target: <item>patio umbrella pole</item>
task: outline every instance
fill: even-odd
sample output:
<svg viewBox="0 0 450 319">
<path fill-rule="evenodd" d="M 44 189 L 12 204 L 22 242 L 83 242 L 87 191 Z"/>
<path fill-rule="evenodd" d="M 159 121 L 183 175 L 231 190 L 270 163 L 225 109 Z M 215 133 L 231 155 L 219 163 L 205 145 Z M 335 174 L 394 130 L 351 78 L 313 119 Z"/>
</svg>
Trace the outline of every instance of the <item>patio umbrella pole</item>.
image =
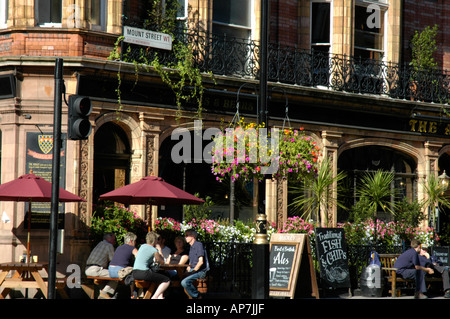
<svg viewBox="0 0 450 319">
<path fill-rule="evenodd" d="M 29 203 L 28 218 L 28 227 L 27 244 L 27 262 L 29 265 L 30 261 L 30 252 L 31 230 L 31 198 Z"/>
<path fill-rule="evenodd" d="M 152 231 L 151 230 L 151 226 L 152 212 L 152 204 L 150 199 L 148 203 L 149 207 L 147 213 L 148 214 L 147 218 L 148 228 L 148 232 Z"/>
</svg>

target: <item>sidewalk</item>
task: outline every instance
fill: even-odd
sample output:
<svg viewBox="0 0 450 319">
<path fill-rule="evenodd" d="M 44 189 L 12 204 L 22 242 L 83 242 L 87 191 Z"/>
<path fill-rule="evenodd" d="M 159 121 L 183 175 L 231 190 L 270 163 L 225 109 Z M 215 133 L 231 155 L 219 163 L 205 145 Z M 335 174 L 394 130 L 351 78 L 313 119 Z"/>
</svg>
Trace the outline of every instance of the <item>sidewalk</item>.
<svg viewBox="0 0 450 319">
<path fill-rule="evenodd" d="M 359 300 L 371 300 L 369 299 L 378 300 L 412 300 L 410 299 L 415 300 L 413 292 L 405 294 L 401 294 L 403 295 L 397 297 L 393 297 L 389 295 L 384 295 L 380 297 L 366 296 L 363 295 L 359 289 L 358 289 L 353 292 L 353 296 L 348 293 L 342 293 L 337 296 L 338 299 Z M 433 293 L 427 293 L 428 299 L 424 299 L 427 300 L 437 300 L 441 299 L 450 301 L 450 299 L 446 298 L 444 298 L 443 294 L 441 295 L 436 294 L 436 292 L 431 292 Z"/>
</svg>

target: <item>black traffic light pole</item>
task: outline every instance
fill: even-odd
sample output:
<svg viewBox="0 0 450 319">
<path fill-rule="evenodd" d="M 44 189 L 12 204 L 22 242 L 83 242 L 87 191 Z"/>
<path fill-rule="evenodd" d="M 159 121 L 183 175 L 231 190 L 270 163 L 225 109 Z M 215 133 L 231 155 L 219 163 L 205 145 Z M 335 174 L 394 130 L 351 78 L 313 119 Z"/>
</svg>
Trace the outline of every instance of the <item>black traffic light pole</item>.
<svg viewBox="0 0 450 319">
<path fill-rule="evenodd" d="M 54 109 L 53 142 L 52 173 L 52 187 L 51 210 L 50 222 L 49 249 L 48 287 L 48 299 L 56 299 L 56 257 L 58 233 L 58 217 L 59 195 L 60 167 L 61 132 L 62 95 L 62 91 L 64 83 L 63 76 L 63 60 L 57 57 L 55 66 Z"/>
</svg>

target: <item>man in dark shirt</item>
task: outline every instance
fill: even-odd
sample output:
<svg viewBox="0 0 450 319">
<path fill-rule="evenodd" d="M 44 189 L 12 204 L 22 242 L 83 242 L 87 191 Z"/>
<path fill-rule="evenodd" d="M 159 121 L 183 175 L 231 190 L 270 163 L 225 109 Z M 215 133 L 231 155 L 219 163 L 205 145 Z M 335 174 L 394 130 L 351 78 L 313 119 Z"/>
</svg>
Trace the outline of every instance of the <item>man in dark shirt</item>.
<svg viewBox="0 0 450 319">
<path fill-rule="evenodd" d="M 206 274 L 208 270 L 207 265 L 207 261 L 203 245 L 201 242 L 197 241 L 197 232 L 193 230 L 188 230 L 185 232 L 186 242 L 190 245 L 189 258 L 189 265 L 187 268 L 188 275 L 181 282 L 181 284 L 184 288 L 187 294 L 192 298 L 201 298 L 201 296 L 196 288 L 193 284 L 194 281 L 200 278 L 205 278 Z"/>
<path fill-rule="evenodd" d="M 415 279 L 416 288 L 415 289 L 415 299 L 425 299 L 428 297 L 423 293 L 426 293 L 426 288 L 425 281 L 424 277 L 425 273 L 432 274 L 434 273 L 433 269 L 426 267 L 421 266 L 419 259 L 419 254 L 421 250 L 421 242 L 415 239 L 411 239 L 411 248 L 409 249 L 399 256 L 394 264 L 394 268 L 398 268 L 397 269 L 396 273 L 405 279 Z"/>
<path fill-rule="evenodd" d="M 448 266 L 444 266 L 440 264 L 436 257 L 429 254 L 426 248 L 422 247 L 421 251 L 419 253 L 419 260 L 422 267 L 428 267 L 432 268 L 435 272 L 434 277 L 442 277 L 443 284 L 444 298 L 450 298 L 450 290 L 449 271 Z"/>
</svg>

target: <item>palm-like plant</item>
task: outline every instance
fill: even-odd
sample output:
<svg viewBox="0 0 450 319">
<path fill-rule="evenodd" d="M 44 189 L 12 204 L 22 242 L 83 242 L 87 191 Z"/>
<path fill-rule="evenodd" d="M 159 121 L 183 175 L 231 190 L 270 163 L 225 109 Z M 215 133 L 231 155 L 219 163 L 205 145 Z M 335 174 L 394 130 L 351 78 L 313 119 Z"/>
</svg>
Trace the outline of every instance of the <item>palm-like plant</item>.
<svg viewBox="0 0 450 319">
<path fill-rule="evenodd" d="M 394 180 L 394 173 L 379 170 L 374 173 L 367 173 L 362 177 L 359 189 L 357 191 L 358 196 L 368 200 L 369 208 L 375 215 L 379 207 L 384 211 L 388 211 L 392 212 L 391 207 L 391 196 L 396 194 L 396 190 L 392 188 L 392 184 Z"/>
<path fill-rule="evenodd" d="M 447 189 L 448 185 L 441 182 L 438 177 L 434 174 L 429 174 L 426 181 L 423 185 L 425 194 L 426 194 L 426 198 L 422 202 L 423 206 L 428 207 L 430 214 L 434 207 L 438 207 L 440 206 L 450 208 L 450 202 L 449 197 L 444 193 Z M 436 225 L 435 222 L 435 218 L 433 218 L 433 228 L 435 229 Z"/>
<path fill-rule="evenodd" d="M 338 201 L 337 192 L 333 192 L 333 185 L 344 179 L 346 175 L 344 172 L 340 172 L 335 176 L 333 176 L 333 171 L 329 159 L 324 159 L 318 167 L 317 176 L 314 178 L 307 178 L 301 181 L 299 186 L 295 186 L 291 188 L 291 194 L 297 195 L 289 206 L 293 207 L 295 211 L 302 211 L 301 217 L 305 219 L 310 219 L 312 215 L 317 216 L 318 220 L 317 222 L 322 226 L 326 226 L 328 219 L 328 212 L 327 208 L 331 205 L 337 205 L 343 208 L 343 205 Z"/>
<path fill-rule="evenodd" d="M 377 212 L 380 207 L 384 212 L 388 211 L 392 213 L 393 211 L 391 207 L 391 198 L 396 195 L 397 191 L 393 186 L 394 176 L 393 172 L 388 172 L 379 170 L 374 173 L 366 173 L 361 180 L 359 189 L 357 190 L 357 194 L 361 199 L 365 199 L 368 204 L 368 208 L 371 212 L 374 220 L 375 228 L 374 232 L 375 236 L 375 243 L 377 240 Z"/>
</svg>

